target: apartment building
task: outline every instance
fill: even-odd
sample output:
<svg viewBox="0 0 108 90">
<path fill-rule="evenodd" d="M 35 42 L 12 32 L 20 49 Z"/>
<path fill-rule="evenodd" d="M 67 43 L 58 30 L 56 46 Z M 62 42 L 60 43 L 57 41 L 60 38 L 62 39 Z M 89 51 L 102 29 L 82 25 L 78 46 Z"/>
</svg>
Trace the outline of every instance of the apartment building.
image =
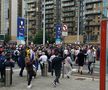
<svg viewBox="0 0 108 90">
<path fill-rule="evenodd" d="M 85 28 L 86 40 L 87 42 L 100 43 L 100 35 L 101 27 L 100 29 L 101 24 L 100 24 L 102 16 L 102 5 L 103 7 L 102 3 L 103 5 L 102 0 L 85 0 Z"/>
<path fill-rule="evenodd" d="M 27 25 L 28 29 L 28 32 L 29 40 L 32 40 L 34 37 L 37 31 L 42 29 L 42 24 L 41 19 L 42 21 L 41 16 L 42 18 L 41 9 L 41 0 L 25 0 L 25 13 L 26 11 L 25 16 L 26 20 L 28 17 L 28 27 Z"/>
<path fill-rule="evenodd" d="M 76 35 L 77 33 L 77 29 L 76 24 L 77 26 L 77 21 L 78 21 L 76 17 L 77 17 L 76 12 L 76 1 L 74 0 L 62 0 L 62 23 L 67 25 L 68 29 L 68 34 L 71 35 Z"/>
<path fill-rule="evenodd" d="M 53 30 L 54 32 L 54 23 L 57 19 L 56 18 L 56 11 L 54 7 L 55 5 L 54 4 L 54 0 L 46 0 L 45 3 L 45 12 L 43 10 L 43 15 L 45 13 L 45 26 L 46 32 L 48 32 L 49 35 Z M 43 4 L 44 6 L 44 3 Z"/>
<path fill-rule="evenodd" d="M 49 35 L 50 33 L 50 36 L 55 37 L 54 35 L 55 29 L 56 24 L 60 24 L 63 25 L 63 24 L 67 25 L 68 29 L 68 34 L 71 35 L 75 35 L 77 32 L 77 27 L 75 26 L 76 24 L 76 18 L 77 20 L 76 15 L 76 11 L 75 13 L 76 9 L 76 0 L 45 0 L 45 20 L 46 32 L 47 30 Z"/>
<path fill-rule="evenodd" d="M 25 0 L 18 0 L 18 6 L 17 4 L 18 8 L 17 11 L 18 9 L 18 17 L 23 17 L 23 8 L 24 2 L 23 1 Z"/>
<path fill-rule="evenodd" d="M 8 31 L 8 23 L 9 15 L 8 17 L 9 13 L 8 11 L 9 7 L 9 1 L 7 0 L 0 0 L 0 34 L 6 34 Z"/>
<path fill-rule="evenodd" d="M 107 0 L 103 0 L 103 14 L 102 18 L 107 19 L 108 17 L 108 1 Z"/>
<path fill-rule="evenodd" d="M 18 3 L 17 0 L 0 0 L 0 34 L 9 35 L 11 39 L 12 40 L 16 40 L 17 32 L 17 16 L 18 16 L 17 12 L 18 8 L 17 10 Z"/>
</svg>

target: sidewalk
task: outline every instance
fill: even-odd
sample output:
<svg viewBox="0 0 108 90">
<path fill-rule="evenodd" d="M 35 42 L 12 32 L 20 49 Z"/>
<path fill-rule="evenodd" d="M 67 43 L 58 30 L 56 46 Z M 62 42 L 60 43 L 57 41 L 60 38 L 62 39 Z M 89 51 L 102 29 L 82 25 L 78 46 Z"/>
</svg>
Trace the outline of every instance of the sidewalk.
<svg viewBox="0 0 108 90">
<path fill-rule="evenodd" d="M 99 79 L 95 79 L 93 82 L 91 78 L 90 78 L 75 76 L 71 76 L 70 79 L 65 78 L 61 78 L 60 80 L 61 84 L 56 87 L 53 87 L 52 83 L 54 79 L 55 78 L 50 76 L 50 75 L 47 77 L 41 77 L 39 74 L 38 72 L 37 78 L 32 80 L 32 83 L 33 87 L 29 90 L 99 90 Z M 20 72 L 16 71 L 15 71 L 13 75 L 13 85 L 9 87 L 5 87 L 0 85 L 0 90 L 27 90 L 27 83 L 26 72 L 24 72 L 24 77 L 19 77 L 18 74 Z"/>
</svg>

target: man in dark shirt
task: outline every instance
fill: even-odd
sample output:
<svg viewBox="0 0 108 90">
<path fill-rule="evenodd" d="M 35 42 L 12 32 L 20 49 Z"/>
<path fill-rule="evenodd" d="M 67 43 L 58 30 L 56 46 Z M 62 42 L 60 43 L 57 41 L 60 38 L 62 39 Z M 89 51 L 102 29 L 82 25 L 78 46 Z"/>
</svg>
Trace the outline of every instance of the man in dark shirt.
<svg viewBox="0 0 108 90">
<path fill-rule="evenodd" d="M 54 53 L 55 51 L 55 57 L 52 61 L 52 67 L 55 72 L 55 75 L 56 77 L 54 81 L 54 86 L 56 86 L 56 83 L 60 83 L 59 80 L 61 73 L 62 63 L 64 59 L 62 59 L 64 58 L 59 56 L 59 52 L 58 49 L 55 49 Z"/>
</svg>

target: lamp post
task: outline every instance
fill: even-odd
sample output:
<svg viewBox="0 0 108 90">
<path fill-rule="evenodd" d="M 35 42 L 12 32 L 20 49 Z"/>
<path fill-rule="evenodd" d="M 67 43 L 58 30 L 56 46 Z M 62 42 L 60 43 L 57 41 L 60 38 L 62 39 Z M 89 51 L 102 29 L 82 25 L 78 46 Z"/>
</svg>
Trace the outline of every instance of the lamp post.
<svg viewBox="0 0 108 90">
<path fill-rule="evenodd" d="M 27 47 L 28 45 L 28 11 L 27 13 Z"/>
<path fill-rule="evenodd" d="M 43 45 L 45 45 L 45 0 L 43 2 L 44 7 L 43 8 Z"/>
<path fill-rule="evenodd" d="M 78 16 L 78 21 L 77 34 L 77 43 L 79 43 L 79 20 L 80 16 L 79 18 L 80 10 L 79 11 L 80 7 L 80 0 L 78 3 L 78 14 L 77 12 Z"/>
<path fill-rule="evenodd" d="M 27 36 L 25 37 L 27 37 L 26 41 L 27 47 L 28 45 L 28 22 L 29 24 L 28 17 L 28 11 L 27 13 L 28 8 L 27 1 L 25 2 L 26 8 L 25 7 L 26 17 L 26 22 L 27 22 L 26 26 L 27 24 L 26 28 L 27 32 L 26 30 L 27 34 Z"/>
</svg>

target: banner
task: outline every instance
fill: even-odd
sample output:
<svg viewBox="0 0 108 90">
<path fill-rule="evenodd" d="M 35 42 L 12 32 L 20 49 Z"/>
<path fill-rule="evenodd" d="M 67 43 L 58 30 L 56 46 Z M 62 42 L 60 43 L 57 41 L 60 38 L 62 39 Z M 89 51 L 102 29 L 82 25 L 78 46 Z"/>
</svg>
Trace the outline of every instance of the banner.
<svg viewBox="0 0 108 90">
<path fill-rule="evenodd" d="M 24 36 L 25 29 L 24 25 L 25 26 L 24 18 L 18 17 L 17 22 L 17 40 L 24 40 L 25 34 Z"/>
<path fill-rule="evenodd" d="M 56 44 L 61 44 L 61 37 L 62 29 L 61 24 L 57 24 L 56 27 Z"/>
</svg>

